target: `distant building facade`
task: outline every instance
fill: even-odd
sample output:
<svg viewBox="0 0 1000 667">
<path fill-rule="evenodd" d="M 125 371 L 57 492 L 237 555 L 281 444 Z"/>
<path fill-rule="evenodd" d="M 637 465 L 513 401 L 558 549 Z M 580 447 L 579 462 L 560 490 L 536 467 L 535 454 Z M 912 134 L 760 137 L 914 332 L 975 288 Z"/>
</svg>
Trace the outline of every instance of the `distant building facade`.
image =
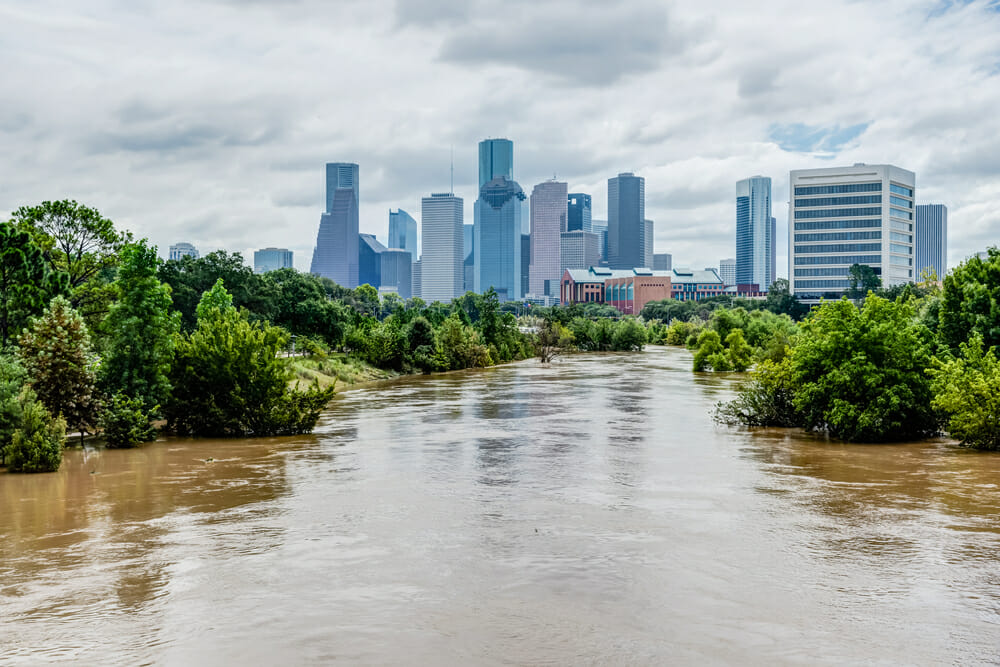
<svg viewBox="0 0 1000 667">
<path fill-rule="evenodd" d="M 560 269 L 586 270 L 593 266 L 598 266 L 600 262 L 600 238 L 598 234 L 581 230 L 563 232 L 560 236 Z"/>
<path fill-rule="evenodd" d="M 322 214 L 310 268 L 311 273 L 329 278 L 338 284 L 352 289 L 358 286 L 359 228 L 359 166 L 353 163 L 327 163 L 326 168 L 326 192 L 327 210 Z"/>
<path fill-rule="evenodd" d="M 563 274 L 561 289 L 561 300 L 563 304 L 582 303 L 604 303 L 612 306 L 624 314 L 638 314 L 649 301 L 657 301 L 669 298 L 671 293 L 671 277 L 670 272 L 639 268 L 628 270 L 618 270 L 601 267 L 591 267 L 586 270 L 566 269 Z"/>
<path fill-rule="evenodd" d="M 500 175 L 485 183 L 480 189 L 479 198 L 476 203 L 474 242 L 475 264 L 475 292 L 482 294 L 491 288 L 495 289 L 501 301 L 518 300 L 522 295 L 522 258 L 523 254 L 522 239 L 522 203 L 526 198 L 520 186 Z"/>
<path fill-rule="evenodd" d="M 659 271 L 667 271 L 672 270 L 672 255 L 668 253 L 656 253 L 653 257 L 653 269 Z"/>
<path fill-rule="evenodd" d="M 774 245 L 771 190 L 772 182 L 769 177 L 754 176 L 750 178 L 738 181 L 736 185 L 736 279 L 733 284 L 748 284 L 753 283 L 763 286 L 765 290 L 773 281 L 774 271 L 773 259 L 775 255 Z"/>
<path fill-rule="evenodd" d="M 915 173 L 892 165 L 856 164 L 850 167 L 790 171 L 789 280 L 791 293 L 808 304 L 823 298 L 837 299 L 849 288 L 849 269 L 855 263 L 870 266 L 886 287 L 910 282 L 918 277 L 914 264 Z"/>
<path fill-rule="evenodd" d="M 389 210 L 389 227 L 388 234 L 389 248 L 407 250 L 415 261 L 418 257 L 418 228 L 417 223 L 412 216 L 402 209 L 395 211 Z"/>
<path fill-rule="evenodd" d="M 643 238 L 642 253 L 643 261 L 642 266 L 648 268 L 652 267 L 654 254 L 654 224 L 652 220 L 647 219 L 643 221 Z"/>
<path fill-rule="evenodd" d="M 359 234 L 359 284 L 367 284 L 377 289 L 381 286 L 382 253 L 386 250 L 385 246 L 378 241 L 374 235 L 368 234 Z"/>
<path fill-rule="evenodd" d="M 719 263 L 719 274 L 725 285 L 730 286 L 737 284 L 737 259 L 722 259 Z"/>
<path fill-rule="evenodd" d="M 419 274 L 421 298 L 428 303 L 436 301 L 447 303 L 462 294 L 464 278 L 463 263 L 464 240 L 463 221 L 463 199 L 451 193 L 437 193 L 422 199 L 422 224 L 423 238 Z"/>
<path fill-rule="evenodd" d="M 567 223 L 568 208 L 567 183 L 551 180 L 534 186 L 530 199 L 530 254 L 528 295 L 558 297 L 561 275 L 561 234 Z"/>
<path fill-rule="evenodd" d="M 628 269 L 641 266 L 645 263 L 645 247 L 646 243 L 645 222 L 645 179 L 626 172 L 608 180 L 608 264 L 611 269 Z"/>
<path fill-rule="evenodd" d="M 562 231 L 579 231 L 592 232 L 592 199 L 591 195 L 583 193 L 568 193 L 568 201 L 566 227 Z"/>
<path fill-rule="evenodd" d="M 923 271 L 932 270 L 936 275 L 938 281 L 943 280 L 947 272 L 947 219 L 948 211 L 946 206 L 942 204 L 916 205 L 915 252 L 914 281 L 919 280 Z"/>
<path fill-rule="evenodd" d="M 293 268 L 293 255 L 292 251 L 284 248 L 278 248 L 270 247 L 254 251 L 254 270 L 256 274 L 261 274 L 276 270 L 283 268 Z"/>
<path fill-rule="evenodd" d="M 383 250 L 380 254 L 381 263 L 380 268 L 380 284 L 379 288 L 381 293 L 392 292 L 404 299 L 409 299 L 412 295 L 412 270 L 413 264 L 410 253 L 403 249 L 390 249 Z"/>
<path fill-rule="evenodd" d="M 169 247 L 169 260 L 179 260 L 183 257 L 188 256 L 198 260 L 199 256 L 199 252 L 195 246 L 186 242 L 180 242 Z"/>
<path fill-rule="evenodd" d="M 608 261 L 608 224 L 606 220 L 592 220 L 592 231 L 598 235 L 600 244 L 600 255 L 602 264 L 606 265 Z"/>
</svg>

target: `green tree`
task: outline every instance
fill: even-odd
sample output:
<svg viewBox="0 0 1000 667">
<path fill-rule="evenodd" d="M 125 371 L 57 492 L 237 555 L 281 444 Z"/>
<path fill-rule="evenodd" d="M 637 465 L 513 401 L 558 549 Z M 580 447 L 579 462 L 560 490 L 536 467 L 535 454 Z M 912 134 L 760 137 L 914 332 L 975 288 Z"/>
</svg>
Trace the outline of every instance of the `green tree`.
<svg viewBox="0 0 1000 667">
<path fill-rule="evenodd" d="M 57 471 L 61 464 L 63 445 L 66 433 L 66 423 L 61 417 L 53 418 L 41 403 L 37 401 L 34 393 L 26 387 L 19 396 L 20 423 L 13 433 L 10 444 L 6 446 L 5 457 L 10 471 L 31 473 Z"/>
<path fill-rule="evenodd" d="M 646 330 L 636 319 L 629 317 L 619 321 L 615 327 L 612 339 L 612 346 L 614 350 L 623 351 L 641 351 L 647 341 Z"/>
<path fill-rule="evenodd" d="M 937 431 L 936 419 L 932 409 L 929 379 L 925 371 L 930 361 L 928 337 L 916 321 L 913 306 L 909 303 L 889 301 L 871 294 L 860 310 L 845 299 L 822 303 L 801 326 L 802 330 L 791 354 L 792 372 L 796 407 L 803 417 L 803 425 L 813 430 L 825 430 L 841 440 L 867 442 L 893 441 L 924 437 Z"/>
<path fill-rule="evenodd" d="M 139 400 L 144 411 L 153 411 L 165 401 L 170 389 L 168 375 L 173 355 L 175 336 L 179 329 L 180 314 L 171 311 L 170 287 L 158 281 L 157 272 L 160 262 L 155 250 L 144 241 L 125 246 L 116 284 L 119 299 L 112 307 L 104 323 L 105 337 L 105 351 L 101 368 L 101 383 L 108 394 L 120 392 Z"/>
<path fill-rule="evenodd" d="M 538 334 L 536 345 L 536 353 L 541 363 L 550 363 L 554 358 L 573 345 L 573 335 L 568 328 L 555 321 L 546 321 Z"/>
<path fill-rule="evenodd" d="M 230 303 L 220 282 L 202 297 L 196 310 L 199 314 L 197 326 L 192 333 L 179 337 L 170 377 L 172 392 L 164 410 L 170 427 L 181 433 L 210 436 L 283 435 L 307 432 L 314 427 L 321 411 L 333 396 L 334 388 L 322 389 L 315 385 L 303 391 L 289 387 L 292 373 L 286 360 L 277 356 L 286 344 L 288 334 L 281 329 L 262 322 L 251 322 Z"/>
<path fill-rule="evenodd" d="M 82 205 L 72 200 L 44 201 L 36 206 L 22 207 L 14 212 L 12 220 L 21 230 L 30 233 L 41 249 L 52 272 L 67 274 L 71 305 L 92 321 L 99 320 L 107 310 L 112 298 L 110 284 L 120 251 L 131 241 L 130 233 L 117 231 L 113 223 L 96 210 Z"/>
<path fill-rule="evenodd" d="M 734 371 L 743 372 L 752 364 L 753 350 L 745 341 L 742 329 L 733 329 L 727 336 L 725 340 L 729 364 Z"/>
<path fill-rule="evenodd" d="M 41 251 L 28 232 L 18 230 L 12 223 L 0 223 L 0 347 L 6 347 L 12 337 L 18 334 L 30 318 L 42 312 L 52 297 L 67 290 L 68 281 L 65 273 L 51 271 Z"/>
<path fill-rule="evenodd" d="M 939 312 L 940 324 L 938 330 L 939 339 L 954 352 L 958 352 L 961 344 L 969 341 L 972 335 L 978 334 L 987 348 L 1000 345 L 1000 250 L 995 247 L 989 249 L 987 258 L 971 257 L 954 269 L 945 277 Z"/>
<path fill-rule="evenodd" d="M 870 292 L 878 290 L 881 286 L 881 280 L 872 267 L 862 264 L 855 263 L 850 267 L 848 272 L 849 280 L 849 286 L 846 294 L 848 298 L 856 302 L 863 298 Z"/>
<path fill-rule="evenodd" d="M 697 341 L 697 349 L 694 355 L 693 362 L 693 371 L 700 372 L 710 369 L 719 370 L 725 370 L 725 363 L 722 363 L 723 368 L 716 368 L 713 362 L 718 362 L 725 357 L 725 351 L 718 333 L 712 329 L 705 329 L 699 335 Z"/>
<path fill-rule="evenodd" d="M 930 369 L 934 394 L 932 405 L 947 416 L 947 429 L 950 435 L 970 447 L 991 450 L 1000 450 L 1000 364 L 993 348 L 985 350 L 981 335 L 977 331 L 967 343 L 960 343 L 961 356 L 937 363 L 937 367 Z"/>
<path fill-rule="evenodd" d="M 156 436 L 156 429 L 152 426 L 150 416 L 141 399 L 133 398 L 121 393 L 116 393 L 109 400 L 100 417 L 100 423 L 107 446 L 113 448 L 124 448 L 133 447 L 142 442 L 148 442 L 154 440 Z"/>
<path fill-rule="evenodd" d="M 462 322 L 457 314 L 451 314 L 436 331 L 436 343 L 442 369 L 449 370 L 489 366 L 493 364 L 489 351 L 480 341 L 478 332 Z"/>
<path fill-rule="evenodd" d="M 716 421 L 730 425 L 793 427 L 802 425 L 802 418 L 795 407 L 791 360 L 786 357 L 783 361 L 776 363 L 769 360 L 764 360 L 754 368 L 746 382 L 741 386 L 735 399 L 727 403 L 718 403 L 714 416 Z"/>
<path fill-rule="evenodd" d="M 765 309 L 775 314 L 788 316 L 795 321 L 801 320 L 809 311 L 809 307 L 799 301 L 790 291 L 789 280 L 780 277 L 770 286 L 764 304 Z"/>
<path fill-rule="evenodd" d="M 21 423 L 21 402 L 20 397 L 26 381 L 26 373 L 15 356 L 0 353 L 0 465 L 3 465 L 6 449 L 10 444 L 14 433 Z"/>
<path fill-rule="evenodd" d="M 82 434 L 89 431 L 95 423 L 97 414 L 97 402 L 95 396 L 95 374 L 92 362 L 90 337 L 83 319 L 66 298 L 60 296 L 53 299 L 48 309 L 23 332 L 19 340 L 18 356 L 28 376 L 30 385 L 43 405 L 54 415 L 61 415 L 68 425 Z"/>
</svg>

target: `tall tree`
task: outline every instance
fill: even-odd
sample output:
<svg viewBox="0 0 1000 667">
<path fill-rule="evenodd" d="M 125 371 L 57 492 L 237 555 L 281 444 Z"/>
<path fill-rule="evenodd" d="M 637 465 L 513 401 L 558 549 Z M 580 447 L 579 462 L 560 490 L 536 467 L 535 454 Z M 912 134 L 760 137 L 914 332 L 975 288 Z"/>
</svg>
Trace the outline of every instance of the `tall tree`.
<svg viewBox="0 0 1000 667">
<path fill-rule="evenodd" d="M 180 314 L 171 311 L 170 287 L 157 280 L 157 271 L 161 262 L 154 249 L 144 240 L 125 247 L 115 286 L 119 296 L 104 322 L 105 351 L 101 368 L 101 383 L 109 395 L 121 392 L 131 398 L 140 400 L 144 410 L 151 410 L 165 401 L 170 389 L 168 377 L 174 349 L 174 338 L 179 329 Z"/>
<path fill-rule="evenodd" d="M 67 277 L 64 273 L 50 271 L 39 247 L 34 243 L 30 234 L 19 230 L 12 223 L 0 223 L 0 346 L 7 347 L 11 337 L 19 333 L 31 317 L 39 314 L 51 298 L 67 288 Z"/>
<path fill-rule="evenodd" d="M 106 313 L 111 300 L 110 284 L 119 254 L 125 245 L 131 241 L 131 233 L 117 231 L 112 222 L 97 211 L 71 200 L 46 201 L 36 206 L 22 207 L 14 212 L 12 220 L 23 231 L 29 232 L 40 247 L 52 271 L 68 274 L 71 305 L 93 321 Z"/>
<path fill-rule="evenodd" d="M 971 336 L 978 333 L 987 349 L 1000 345 L 1000 251 L 995 247 L 989 249 L 987 258 L 971 257 L 950 272 L 945 278 L 939 313 L 940 322 L 938 334 L 942 342 L 957 353 L 961 344 L 969 341 Z"/>
<path fill-rule="evenodd" d="M 881 285 L 881 280 L 872 267 L 862 264 L 855 263 L 849 269 L 849 287 L 847 293 L 848 297 L 856 302 L 866 297 L 869 292 L 878 290 Z"/>
<path fill-rule="evenodd" d="M 82 434 L 92 428 L 96 421 L 95 374 L 92 366 L 90 337 L 82 317 L 63 296 L 52 298 L 49 308 L 24 331 L 19 340 L 18 355 L 29 379 L 29 383 L 41 402 L 53 416 L 62 415 L 68 425 Z"/>
</svg>

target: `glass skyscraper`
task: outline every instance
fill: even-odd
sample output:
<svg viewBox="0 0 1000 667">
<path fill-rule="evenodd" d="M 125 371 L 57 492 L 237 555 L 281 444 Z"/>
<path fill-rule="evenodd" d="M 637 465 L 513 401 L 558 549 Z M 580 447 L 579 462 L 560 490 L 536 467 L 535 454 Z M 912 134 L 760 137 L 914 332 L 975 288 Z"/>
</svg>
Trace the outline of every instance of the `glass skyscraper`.
<svg viewBox="0 0 1000 667">
<path fill-rule="evenodd" d="M 609 267 L 613 269 L 630 269 L 646 265 L 645 249 L 646 241 L 644 196 L 645 184 L 644 178 L 635 176 L 631 173 L 621 173 L 617 176 L 608 180 L 608 235 L 607 250 Z"/>
<path fill-rule="evenodd" d="M 592 226 L 592 200 L 591 195 L 582 193 L 568 193 L 568 213 L 566 227 L 561 231 L 584 231 L 589 232 L 593 231 Z"/>
<path fill-rule="evenodd" d="M 815 302 L 822 298 L 839 299 L 849 287 L 849 269 L 854 263 L 870 266 L 886 287 L 910 282 L 916 278 L 914 263 L 915 173 L 891 165 L 873 165 L 857 164 L 851 167 L 790 171 L 789 251 L 790 291 L 805 302 Z"/>
<path fill-rule="evenodd" d="M 509 181 L 513 181 L 513 144 L 511 140 L 501 138 L 484 140 L 479 143 L 479 187 L 481 188 L 494 178 L 503 177 Z"/>
<path fill-rule="evenodd" d="M 169 259 L 177 261 L 186 256 L 190 256 L 194 259 L 199 259 L 199 252 L 195 246 L 186 242 L 181 242 L 171 245 L 169 248 Z"/>
<path fill-rule="evenodd" d="M 502 301 L 516 300 L 522 297 L 522 203 L 526 198 L 521 188 L 517 183 L 499 175 L 483 185 L 476 206 L 474 238 L 475 273 L 474 292 L 483 293 L 493 287 Z"/>
<path fill-rule="evenodd" d="M 536 297 L 545 296 L 558 297 L 560 289 L 561 272 L 560 268 L 561 234 L 567 223 L 568 200 L 567 193 L 567 183 L 550 180 L 535 186 L 530 197 L 530 260 L 528 293 Z"/>
<path fill-rule="evenodd" d="M 464 281 L 463 262 L 464 239 L 463 234 L 463 200 L 452 193 L 436 193 L 422 199 L 422 252 L 417 276 L 413 280 L 419 279 L 420 295 L 428 304 L 437 301 L 447 303 L 462 294 Z"/>
<path fill-rule="evenodd" d="M 265 273 L 283 268 L 293 268 L 293 252 L 287 249 L 270 247 L 254 251 L 254 272 L 260 274 Z"/>
<path fill-rule="evenodd" d="M 358 286 L 359 220 L 359 166 L 353 163 L 327 163 L 326 168 L 326 194 L 327 210 L 322 214 L 310 268 L 311 273 L 329 278 L 340 285 L 352 289 Z"/>
<path fill-rule="evenodd" d="M 916 260 L 915 265 L 914 280 L 919 280 L 924 270 L 933 270 L 939 280 L 943 280 L 947 272 L 947 206 L 940 204 L 916 205 L 915 254 Z"/>
<path fill-rule="evenodd" d="M 377 289 L 381 286 L 381 267 L 382 263 L 381 254 L 387 249 L 372 234 L 359 234 L 359 284 L 367 284 Z"/>
<path fill-rule="evenodd" d="M 407 250 L 415 262 L 418 257 L 417 223 L 406 211 L 399 209 L 395 212 L 389 210 L 389 248 Z"/>
<path fill-rule="evenodd" d="M 742 285 L 755 284 L 762 290 L 769 289 L 774 273 L 773 263 L 774 243 L 772 221 L 771 178 L 761 176 L 754 176 L 737 182 L 736 187 L 736 284 Z"/>
</svg>

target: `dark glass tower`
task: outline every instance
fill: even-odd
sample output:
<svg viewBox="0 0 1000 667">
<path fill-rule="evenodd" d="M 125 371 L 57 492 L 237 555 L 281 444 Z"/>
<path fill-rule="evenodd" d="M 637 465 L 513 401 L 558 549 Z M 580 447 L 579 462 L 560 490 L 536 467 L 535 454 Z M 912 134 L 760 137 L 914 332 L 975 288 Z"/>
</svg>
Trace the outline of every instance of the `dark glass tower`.
<svg viewBox="0 0 1000 667">
<path fill-rule="evenodd" d="M 592 231 L 592 200 L 591 195 L 582 193 L 570 193 L 568 196 L 568 205 L 567 228 L 561 231 Z"/>
<path fill-rule="evenodd" d="M 613 269 L 630 269 L 645 266 L 645 218 L 644 197 L 645 183 L 644 178 L 635 176 L 631 173 L 622 173 L 608 180 L 608 266 Z"/>
<path fill-rule="evenodd" d="M 513 181 L 513 142 L 507 139 L 489 139 L 479 142 L 479 188 L 495 178 L 502 177 L 509 181 Z"/>
</svg>

